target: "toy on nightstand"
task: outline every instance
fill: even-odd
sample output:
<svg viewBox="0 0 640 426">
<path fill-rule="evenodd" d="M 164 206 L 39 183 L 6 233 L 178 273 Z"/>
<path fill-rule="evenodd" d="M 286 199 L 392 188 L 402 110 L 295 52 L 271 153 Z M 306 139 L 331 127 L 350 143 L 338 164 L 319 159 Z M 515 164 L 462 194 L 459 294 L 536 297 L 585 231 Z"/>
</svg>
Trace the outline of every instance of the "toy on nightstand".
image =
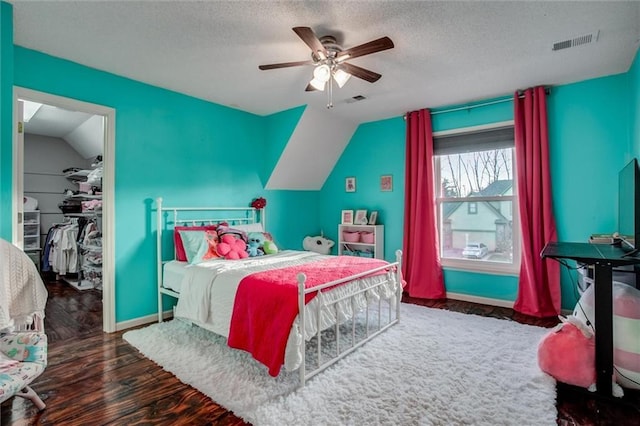
<svg viewBox="0 0 640 426">
<path fill-rule="evenodd" d="M 322 236 L 308 236 L 304 238 L 303 243 L 303 248 L 308 251 L 313 251 L 320 254 L 329 255 L 331 248 L 334 246 L 335 242 L 326 238 Z"/>
</svg>

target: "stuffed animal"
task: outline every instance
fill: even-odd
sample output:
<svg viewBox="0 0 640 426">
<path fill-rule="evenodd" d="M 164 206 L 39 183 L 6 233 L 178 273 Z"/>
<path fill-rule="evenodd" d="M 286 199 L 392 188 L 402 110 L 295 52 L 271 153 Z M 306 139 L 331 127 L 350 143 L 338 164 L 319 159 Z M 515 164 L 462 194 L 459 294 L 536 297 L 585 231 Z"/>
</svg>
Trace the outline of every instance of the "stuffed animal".
<svg viewBox="0 0 640 426">
<path fill-rule="evenodd" d="M 249 257 L 261 256 L 265 254 L 263 247 L 264 246 L 265 238 L 264 234 L 260 232 L 250 232 L 248 235 L 248 241 L 247 250 Z"/>
<path fill-rule="evenodd" d="M 562 323 L 545 335 L 538 345 L 538 362 L 540 369 L 561 382 L 589 389 L 591 391 L 595 391 L 596 374 L 595 363 L 595 342 L 593 332 L 578 318 L 571 316 L 565 319 L 561 317 Z"/>
<path fill-rule="evenodd" d="M 264 242 L 263 247 L 264 253 L 268 255 L 270 254 L 274 254 L 278 253 L 278 248 L 275 243 L 271 240 L 266 239 Z"/>
<path fill-rule="evenodd" d="M 322 254 L 329 255 L 331 248 L 335 245 L 334 241 L 328 239 L 322 236 L 316 236 L 312 237 L 308 236 L 303 239 L 303 248 L 308 251 L 313 251 L 317 253 Z"/>
<path fill-rule="evenodd" d="M 566 318 L 560 317 L 562 322 L 542 338 L 538 346 L 538 364 L 540 369 L 561 382 L 585 388 L 592 392 L 596 391 L 595 345 L 594 332 L 579 318 L 572 315 Z M 624 393 L 622 388 L 616 383 L 612 382 L 612 395 L 616 397 L 622 397 Z"/>
<path fill-rule="evenodd" d="M 248 257 L 248 254 L 246 250 L 246 244 L 243 239 L 236 238 L 231 234 L 224 234 L 221 239 L 217 246 L 217 251 L 220 256 L 226 259 L 230 259 L 234 260 L 241 259 Z"/>
</svg>

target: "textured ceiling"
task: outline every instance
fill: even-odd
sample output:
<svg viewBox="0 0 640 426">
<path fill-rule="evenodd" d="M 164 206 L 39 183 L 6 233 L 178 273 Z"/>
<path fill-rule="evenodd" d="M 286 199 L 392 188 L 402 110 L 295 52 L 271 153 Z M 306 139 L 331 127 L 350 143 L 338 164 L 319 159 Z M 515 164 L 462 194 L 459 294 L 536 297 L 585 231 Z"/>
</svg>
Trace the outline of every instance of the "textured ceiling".
<svg viewBox="0 0 640 426">
<path fill-rule="evenodd" d="M 627 71 L 638 48 L 640 29 L 640 2 L 483 2 L 393 1 L 200 1 L 10 1 L 14 7 L 14 40 L 15 44 L 158 86 L 261 115 L 268 114 L 304 104 L 322 107 L 326 102 L 326 93 L 304 91 L 313 71 L 309 66 L 265 71 L 258 70 L 258 64 L 308 60 L 309 48 L 290 29 L 295 26 L 310 26 L 318 36 L 334 34 L 345 49 L 387 35 L 396 43 L 394 49 L 351 60 L 353 64 L 381 73 L 383 77 L 373 84 L 352 78 L 343 89 L 334 90 L 335 108 L 330 112 L 357 123 L 398 116 L 407 111 L 425 107 L 438 107 L 511 94 L 514 90 L 541 84 L 563 84 Z M 553 52 L 552 44 L 597 30 L 600 35 L 596 43 Z M 355 95 L 364 95 L 366 100 L 353 103 L 344 102 Z"/>
</svg>

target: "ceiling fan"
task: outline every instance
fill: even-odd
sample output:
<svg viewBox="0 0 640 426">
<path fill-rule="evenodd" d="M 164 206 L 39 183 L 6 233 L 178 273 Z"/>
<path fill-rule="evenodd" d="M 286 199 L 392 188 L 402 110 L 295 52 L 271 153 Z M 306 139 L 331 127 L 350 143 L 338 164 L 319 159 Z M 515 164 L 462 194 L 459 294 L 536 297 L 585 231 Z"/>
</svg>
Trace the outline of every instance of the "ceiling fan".
<svg viewBox="0 0 640 426">
<path fill-rule="evenodd" d="M 345 50 L 338 44 L 335 37 L 329 35 L 318 38 L 310 27 L 294 27 L 293 31 L 311 48 L 311 60 L 263 65 L 259 65 L 259 70 L 266 70 L 298 66 L 314 65 L 313 77 L 307 86 L 305 91 L 324 90 L 327 82 L 329 85 L 329 101 L 326 108 L 333 108 L 332 97 L 333 80 L 341 89 L 352 76 L 373 83 L 380 79 L 381 75 L 367 69 L 345 62 L 348 60 L 390 49 L 394 47 L 392 40 L 387 36 Z"/>
</svg>

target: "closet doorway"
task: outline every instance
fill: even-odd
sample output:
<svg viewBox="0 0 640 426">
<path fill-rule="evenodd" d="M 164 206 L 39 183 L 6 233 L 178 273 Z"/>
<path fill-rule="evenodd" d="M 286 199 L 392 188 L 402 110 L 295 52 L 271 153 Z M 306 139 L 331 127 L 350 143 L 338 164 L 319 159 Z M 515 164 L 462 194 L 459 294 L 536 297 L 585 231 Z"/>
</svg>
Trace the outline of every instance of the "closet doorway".
<svg viewBox="0 0 640 426">
<path fill-rule="evenodd" d="M 14 103 L 13 208 L 14 213 L 13 240 L 36 258 L 43 256 L 44 251 L 36 251 L 37 244 L 43 250 L 50 228 L 67 226 L 70 232 L 75 224 L 83 239 L 78 245 L 78 259 L 71 261 L 71 268 L 59 277 L 80 291 L 91 286 L 102 289 L 102 322 L 104 332 L 116 332 L 115 315 L 114 195 L 115 109 L 17 87 L 14 90 Z M 26 122 L 34 108 L 38 111 L 33 122 Z M 62 128 L 65 124 L 74 127 L 67 132 Z M 41 208 L 34 211 L 36 199 Z M 98 265 L 101 254 L 102 264 Z M 97 234 L 102 238 L 94 239 Z"/>
</svg>

